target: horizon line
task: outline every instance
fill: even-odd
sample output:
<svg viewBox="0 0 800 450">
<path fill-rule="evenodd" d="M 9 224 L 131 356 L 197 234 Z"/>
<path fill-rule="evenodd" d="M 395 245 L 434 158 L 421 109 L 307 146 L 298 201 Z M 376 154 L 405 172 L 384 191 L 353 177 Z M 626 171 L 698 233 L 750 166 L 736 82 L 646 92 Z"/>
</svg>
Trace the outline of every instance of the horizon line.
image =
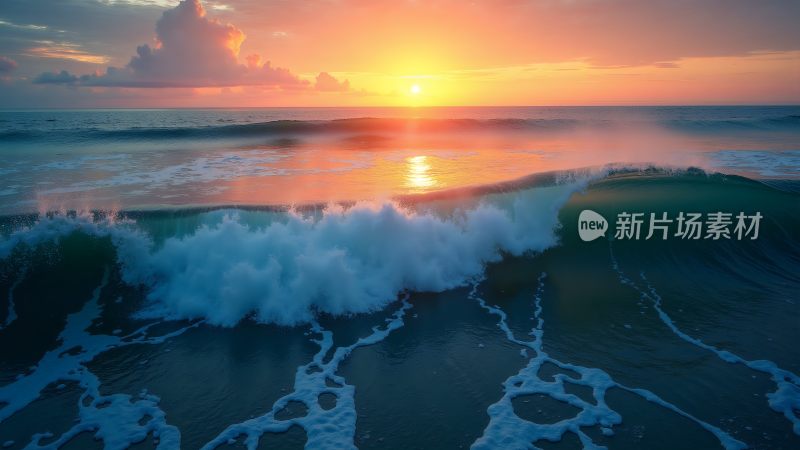
<svg viewBox="0 0 800 450">
<path fill-rule="evenodd" d="M 738 103 L 734 104 L 718 103 L 690 104 L 602 104 L 568 105 L 559 104 L 547 105 L 429 105 L 413 106 L 409 105 L 363 106 L 232 106 L 132 106 L 128 107 L 116 106 L 37 107 L 0 108 L 0 112 L 42 111 L 121 110 L 246 110 L 269 109 L 404 109 L 409 110 L 426 109 L 465 108 L 473 109 L 486 108 L 663 108 L 678 107 L 682 108 L 703 107 L 800 107 L 800 102 L 796 103 Z"/>
</svg>

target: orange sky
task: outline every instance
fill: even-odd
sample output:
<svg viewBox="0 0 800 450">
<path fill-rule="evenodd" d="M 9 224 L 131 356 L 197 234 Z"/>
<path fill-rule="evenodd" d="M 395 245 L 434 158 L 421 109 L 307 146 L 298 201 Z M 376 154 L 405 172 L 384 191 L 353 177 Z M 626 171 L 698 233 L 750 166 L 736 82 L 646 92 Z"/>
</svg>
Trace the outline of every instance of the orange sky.
<svg viewBox="0 0 800 450">
<path fill-rule="evenodd" d="M 477 105 L 709 104 L 800 103 L 800 33 L 796 25 L 800 12 L 797 2 L 726 0 L 656 0 L 649 2 L 626 0 L 526 0 L 424 1 L 310 0 L 305 2 L 236 0 L 197 2 L 122 0 L 102 2 L 83 13 L 88 30 L 69 29 L 63 17 L 29 14 L 18 0 L 9 0 L 9 18 L 0 13 L 0 34 L 15 38 L 0 48 L 0 94 L 6 93 L 7 106 L 66 104 L 78 106 L 396 106 Z M 113 20 L 131 19 L 114 28 Z"/>
</svg>

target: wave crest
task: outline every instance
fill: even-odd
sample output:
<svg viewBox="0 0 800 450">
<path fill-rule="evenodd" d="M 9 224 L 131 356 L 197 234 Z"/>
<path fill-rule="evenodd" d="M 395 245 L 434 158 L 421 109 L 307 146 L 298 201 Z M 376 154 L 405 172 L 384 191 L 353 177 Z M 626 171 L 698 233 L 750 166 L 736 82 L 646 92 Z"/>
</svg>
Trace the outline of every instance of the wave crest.
<svg viewBox="0 0 800 450">
<path fill-rule="evenodd" d="M 8 257 L 20 243 L 31 247 L 76 232 L 111 238 L 116 248 L 123 279 L 130 284 L 147 286 L 147 304 L 136 314 L 143 318 L 191 319 L 202 318 L 215 325 L 232 326 L 249 316 L 260 322 L 294 325 L 311 321 L 317 313 L 343 315 L 376 311 L 393 302 L 401 291 L 442 291 L 462 285 L 482 274 L 485 264 L 499 260 L 504 253 L 516 255 L 544 250 L 557 243 L 558 211 L 574 191 L 585 185 L 583 181 L 486 197 L 474 208 L 445 212 L 405 208 L 395 203 L 358 203 L 349 207 L 329 206 L 317 217 L 294 212 L 279 214 L 262 226 L 252 226 L 236 213 L 224 212 L 223 220 L 199 226 L 192 234 L 169 237 L 159 244 L 131 222 L 97 221 L 90 217 L 51 217 L 15 233 L 0 244 L 0 257 Z"/>
</svg>

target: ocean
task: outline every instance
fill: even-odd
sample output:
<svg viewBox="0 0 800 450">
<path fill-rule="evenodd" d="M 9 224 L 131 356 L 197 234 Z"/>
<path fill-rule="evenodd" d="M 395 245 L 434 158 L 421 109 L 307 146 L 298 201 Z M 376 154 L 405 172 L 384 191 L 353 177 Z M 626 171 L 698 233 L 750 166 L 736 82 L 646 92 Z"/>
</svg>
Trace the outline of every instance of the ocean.
<svg viewBox="0 0 800 450">
<path fill-rule="evenodd" d="M 0 445 L 4 448 L 176 448 L 445 449 L 453 448 L 780 449 L 800 447 L 800 118 L 798 106 L 724 106 L 715 107 L 293 108 L 225 110 L 0 110 Z"/>
</svg>

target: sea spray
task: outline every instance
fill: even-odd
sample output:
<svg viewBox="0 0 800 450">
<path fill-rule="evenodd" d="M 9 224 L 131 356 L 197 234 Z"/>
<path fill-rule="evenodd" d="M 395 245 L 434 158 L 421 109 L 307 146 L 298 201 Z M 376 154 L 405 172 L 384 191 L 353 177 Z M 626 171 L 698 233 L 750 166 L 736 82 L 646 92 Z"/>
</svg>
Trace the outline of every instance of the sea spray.
<svg viewBox="0 0 800 450">
<path fill-rule="evenodd" d="M 147 286 L 147 300 L 138 318 L 203 319 L 214 325 L 231 326 L 248 317 L 263 323 L 293 325 L 310 322 L 318 312 L 340 315 L 378 311 L 394 300 L 400 291 L 442 291 L 459 286 L 482 274 L 485 264 L 501 260 L 503 254 L 517 255 L 543 251 L 557 243 L 558 211 L 574 191 L 583 188 L 588 180 L 573 180 L 559 184 L 485 197 L 473 207 L 441 213 L 404 207 L 394 203 L 360 202 L 348 207 L 331 205 L 316 217 L 291 211 L 261 226 L 250 226 L 233 213 L 214 224 L 200 226 L 190 234 L 166 238 L 159 246 L 131 220 L 97 219 L 90 215 L 46 217 L 28 228 L 15 232 L 0 243 L 0 257 L 7 257 L 17 248 L 35 247 L 75 232 L 110 238 L 115 245 L 123 279 L 130 284 Z"/>
</svg>

